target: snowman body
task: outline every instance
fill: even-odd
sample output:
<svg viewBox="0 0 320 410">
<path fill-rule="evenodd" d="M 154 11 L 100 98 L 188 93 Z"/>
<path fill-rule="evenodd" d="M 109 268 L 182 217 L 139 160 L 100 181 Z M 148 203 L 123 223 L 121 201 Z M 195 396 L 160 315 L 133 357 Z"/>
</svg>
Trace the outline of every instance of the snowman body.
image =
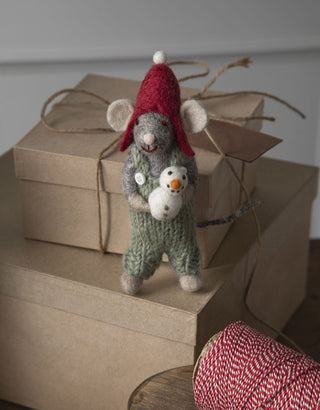
<svg viewBox="0 0 320 410">
<path fill-rule="evenodd" d="M 151 214 L 155 219 L 162 221 L 170 220 L 177 216 L 183 204 L 183 195 L 188 184 L 187 170 L 185 167 L 175 166 L 171 166 L 164 169 L 161 174 L 159 180 L 160 186 L 152 191 L 148 198 Z"/>
</svg>

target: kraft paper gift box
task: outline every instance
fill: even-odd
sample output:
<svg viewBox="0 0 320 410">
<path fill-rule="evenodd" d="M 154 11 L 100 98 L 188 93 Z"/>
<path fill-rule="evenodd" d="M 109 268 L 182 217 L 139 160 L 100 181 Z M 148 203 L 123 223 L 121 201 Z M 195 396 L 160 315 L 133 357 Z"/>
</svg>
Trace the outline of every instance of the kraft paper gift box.
<svg viewBox="0 0 320 410">
<path fill-rule="evenodd" d="M 99 230 L 96 185 L 96 172 L 99 153 L 111 142 L 121 135 L 116 133 L 62 134 L 49 131 L 40 122 L 14 147 L 16 176 L 20 179 L 23 207 L 24 237 L 92 249 L 99 249 Z M 191 135 L 190 140 L 193 145 L 200 174 L 196 200 L 198 222 L 224 217 L 234 212 L 246 198 L 240 196 L 240 187 L 223 158 L 206 142 L 207 136 L 203 133 L 199 135 Z M 130 226 L 127 203 L 122 193 L 121 184 L 122 169 L 127 152 L 121 153 L 116 149 L 106 158 L 102 160 L 103 184 L 100 184 L 101 196 L 102 237 L 107 251 L 123 254 L 129 244 Z M 48 121 L 52 126 L 65 129 L 106 127 L 105 106 L 78 104 L 88 100 L 88 96 L 72 95 L 67 96 L 63 101 L 69 104 L 55 106 L 48 115 Z M 110 101 L 120 98 L 130 98 L 135 101 L 140 82 L 94 75 L 87 75 L 76 88 L 95 92 Z M 210 113 L 240 117 L 247 117 L 251 115 L 262 115 L 263 101 L 260 97 L 247 95 L 206 101 L 205 103 Z M 247 154 L 251 162 L 269 148 L 259 142 L 257 147 L 245 138 L 248 147 L 240 149 L 247 152 L 239 152 L 239 144 L 230 148 L 231 154 L 234 158 L 230 158 L 239 175 L 243 175 L 243 181 L 249 191 L 255 187 L 256 163 L 245 163 L 237 158 Z M 203 266 L 207 266 L 231 225 L 227 224 L 198 229 L 198 236 L 203 262 Z M 259 131 L 262 121 L 254 120 L 242 125 Z M 193 95 L 195 90 L 182 89 L 182 97 Z M 214 131 L 219 130 L 219 124 L 211 123 L 209 127 L 213 127 Z M 246 145 L 239 136 L 241 148 Z"/>
<path fill-rule="evenodd" d="M 24 239 L 22 233 L 21 206 L 18 185 L 13 172 L 13 160 L 11 154 L 0 159 L 0 182 L 2 190 L 0 222 L 0 397 L 35 409 L 60 410 L 125 410 L 131 392 L 144 380 L 154 374 L 174 367 L 193 364 L 207 339 L 231 322 L 240 319 L 270 335 L 269 329 L 254 321 L 244 308 L 243 296 L 256 255 L 256 234 L 252 215 L 246 214 L 233 225 L 208 268 L 202 270 L 204 285 L 200 292 L 189 294 L 181 290 L 177 278 L 165 262 L 144 286 L 140 295 L 133 297 L 121 293 L 119 278 L 122 271 L 121 256 L 113 254 L 103 255 L 95 251 Z M 260 160 L 254 196 L 262 202 L 257 212 L 261 227 L 262 245 L 257 267 L 248 296 L 248 304 L 255 314 L 276 328 L 281 329 L 302 301 L 305 294 L 311 206 L 317 187 L 317 168 L 266 159 Z"/>
</svg>

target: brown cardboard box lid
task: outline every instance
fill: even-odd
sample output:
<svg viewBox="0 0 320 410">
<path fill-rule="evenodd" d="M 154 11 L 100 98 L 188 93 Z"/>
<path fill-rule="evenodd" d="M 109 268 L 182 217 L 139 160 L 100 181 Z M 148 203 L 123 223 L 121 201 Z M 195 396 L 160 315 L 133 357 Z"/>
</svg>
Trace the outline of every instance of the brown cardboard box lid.
<svg viewBox="0 0 320 410">
<path fill-rule="evenodd" d="M 115 132 L 103 133 L 75 134 L 55 133 L 46 129 L 42 123 L 38 123 L 14 148 L 16 174 L 18 178 L 41 182 L 58 184 L 83 188 L 96 189 L 96 171 L 98 154 L 111 142 L 121 135 Z M 80 105 L 79 102 L 88 102 L 88 96 L 76 94 L 69 94 L 63 100 L 68 105 L 55 105 L 47 116 L 48 122 L 54 127 L 67 129 L 72 128 L 89 128 L 106 127 L 106 106 L 91 104 Z M 89 74 L 75 88 L 84 89 L 98 94 L 110 101 L 120 98 L 130 98 L 135 101 L 140 82 Z M 241 95 L 243 96 L 221 98 L 204 102 L 209 112 L 226 116 L 247 117 L 257 113 L 261 115 L 263 104 L 262 98 L 254 95 Z M 121 193 L 121 178 L 123 163 L 128 153 L 122 153 L 115 149 L 108 158 L 102 161 L 104 178 L 105 190 L 109 192 Z M 221 157 L 198 147 L 203 143 L 196 142 L 195 150 L 200 174 L 207 175 L 212 173 Z M 258 130 L 261 126 L 261 120 L 249 121 L 247 126 Z M 182 93 L 183 99 L 193 94 L 195 90 L 183 88 Z M 232 146 L 230 154 L 238 156 L 240 151 Z M 261 142 L 260 138 L 258 154 L 253 153 L 253 157 L 261 155 Z M 230 141 L 230 132 L 227 140 Z M 246 125 L 243 121 L 240 125 Z"/>
<path fill-rule="evenodd" d="M 197 342 L 199 327 L 198 318 L 200 314 L 219 291 L 233 276 L 234 269 L 244 260 L 250 263 L 249 255 L 254 255 L 255 231 L 253 222 L 250 214 L 244 216 L 233 226 L 208 268 L 202 271 L 204 286 L 200 292 L 192 294 L 181 291 L 176 275 L 164 263 L 150 280 L 145 282 L 141 294 L 134 297 L 126 295 L 121 292 L 119 281 L 122 270 L 121 257 L 113 254 L 102 255 L 99 252 L 25 239 L 23 238 L 18 184 L 14 176 L 12 155 L 10 153 L 0 159 L 0 181 L 3 199 L 0 204 L 0 292 L 5 295 L 61 310 L 128 329 L 195 346 Z M 317 168 L 266 159 L 262 159 L 259 169 L 258 184 L 255 195 L 263 203 L 257 210 L 263 236 L 291 202 L 297 195 L 306 195 L 308 202 L 315 196 L 317 184 Z M 215 312 L 218 316 L 224 312 Z"/>
</svg>

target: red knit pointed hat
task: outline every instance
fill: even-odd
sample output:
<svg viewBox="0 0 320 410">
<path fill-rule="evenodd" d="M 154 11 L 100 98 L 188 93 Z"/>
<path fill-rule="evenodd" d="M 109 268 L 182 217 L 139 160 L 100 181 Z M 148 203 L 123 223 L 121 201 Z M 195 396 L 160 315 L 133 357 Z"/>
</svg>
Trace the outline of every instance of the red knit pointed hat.
<svg viewBox="0 0 320 410">
<path fill-rule="evenodd" d="M 153 65 L 146 75 L 142 83 L 137 97 L 135 109 L 132 115 L 120 146 L 120 151 L 124 151 L 133 141 L 133 129 L 136 119 L 141 115 L 150 112 L 154 112 L 164 114 L 170 119 L 174 126 L 176 138 L 183 152 L 190 157 L 195 155 L 187 139 L 187 137 L 183 129 L 180 117 L 180 109 L 181 103 L 179 83 L 173 72 L 165 63 L 166 59 L 165 54 L 161 52 L 157 52 L 154 56 L 155 65 Z"/>
</svg>

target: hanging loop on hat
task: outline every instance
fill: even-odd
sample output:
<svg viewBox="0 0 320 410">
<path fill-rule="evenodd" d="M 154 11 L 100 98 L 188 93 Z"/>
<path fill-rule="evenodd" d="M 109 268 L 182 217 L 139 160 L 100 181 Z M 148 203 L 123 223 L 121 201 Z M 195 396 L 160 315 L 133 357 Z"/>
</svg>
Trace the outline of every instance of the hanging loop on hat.
<svg viewBox="0 0 320 410">
<path fill-rule="evenodd" d="M 241 59 L 230 63 L 226 65 L 219 69 L 212 79 L 207 83 L 205 85 L 199 93 L 198 92 L 199 97 L 202 97 L 216 80 L 217 80 L 219 76 L 230 68 L 242 66 L 243 67 L 248 68 L 251 63 L 253 62 L 250 57 L 245 57 Z"/>
<path fill-rule="evenodd" d="M 204 72 L 179 78 L 178 80 L 179 82 L 183 82 L 188 80 L 207 76 L 209 74 L 210 70 L 207 64 L 203 63 L 204 62 L 192 61 L 172 61 L 174 62 L 170 62 L 166 65 L 170 66 L 177 65 L 195 65 L 203 68 L 204 70 Z"/>
<path fill-rule="evenodd" d="M 291 110 L 295 112 L 299 115 L 304 119 L 307 118 L 305 114 L 297 108 L 292 105 L 285 100 L 280 98 L 277 96 L 269 93 L 257 91 L 244 91 L 230 92 L 213 95 L 205 96 L 205 95 L 209 89 L 222 74 L 231 68 L 236 67 L 243 67 L 248 68 L 253 61 L 250 57 L 245 57 L 236 61 L 229 63 L 218 70 L 211 80 L 205 84 L 205 85 L 198 93 L 194 94 L 191 98 L 202 100 L 206 100 L 227 97 L 242 95 L 258 95 L 266 97 L 274 100 L 286 106 Z M 263 117 L 262 119 L 273 121 L 275 120 L 267 117 Z"/>
</svg>

